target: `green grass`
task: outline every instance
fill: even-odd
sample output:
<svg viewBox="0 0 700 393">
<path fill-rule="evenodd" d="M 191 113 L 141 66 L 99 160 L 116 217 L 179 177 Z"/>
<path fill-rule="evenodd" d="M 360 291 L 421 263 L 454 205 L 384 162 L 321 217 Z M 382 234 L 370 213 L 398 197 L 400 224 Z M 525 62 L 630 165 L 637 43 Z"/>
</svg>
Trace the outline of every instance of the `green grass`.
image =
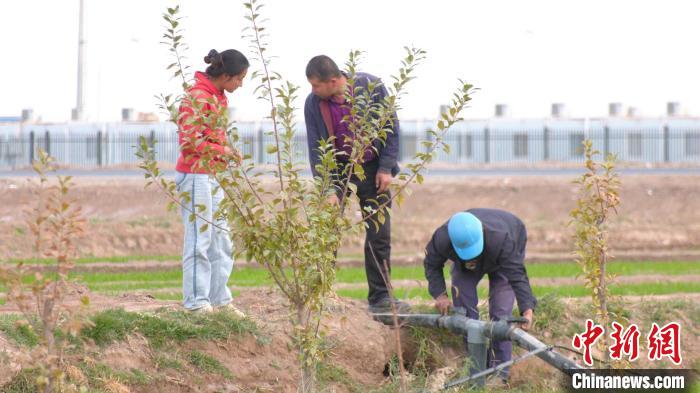
<svg viewBox="0 0 700 393">
<path fill-rule="evenodd" d="M 257 326 L 249 319 L 241 319 L 229 313 L 221 312 L 209 314 L 194 314 L 184 311 L 163 311 L 151 314 L 127 312 L 122 309 L 115 309 L 101 312 L 92 317 L 93 326 L 82 330 L 81 336 L 92 340 L 99 345 L 106 345 L 114 341 L 122 340 L 130 334 L 137 331 L 149 340 L 152 346 L 159 348 L 172 341 L 181 342 L 190 339 L 210 340 L 225 339 L 232 335 L 254 334 L 258 332 Z"/>
<path fill-rule="evenodd" d="M 690 300 L 677 299 L 673 300 L 666 300 L 662 301 L 654 300 L 645 300 L 637 304 L 638 310 L 644 310 L 644 312 L 638 315 L 639 318 L 650 323 L 655 322 L 660 324 L 672 321 L 677 321 L 682 317 L 689 319 L 691 323 L 689 327 L 694 334 L 700 334 L 700 304 Z"/>
<path fill-rule="evenodd" d="M 158 354 L 153 357 L 153 361 L 156 367 L 156 368 L 163 369 L 169 368 L 175 370 L 182 370 L 183 366 L 181 362 L 177 359 L 173 357 L 170 357 L 164 354 Z"/>
<path fill-rule="evenodd" d="M 608 271 L 613 274 L 623 276 L 629 276 L 655 274 L 670 275 L 700 274 L 700 261 L 665 261 L 661 262 L 657 261 L 614 261 L 608 265 Z M 571 277 L 575 276 L 581 272 L 580 268 L 576 263 L 570 262 L 563 262 L 561 263 L 552 263 L 526 264 L 528 275 L 532 278 Z"/>
<path fill-rule="evenodd" d="M 609 265 L 609 271 L 614 274 L 624 276 L 632 276 L 654 274 L 676 275 L 700 274 L 700 262 L 614 262 Z M 115 273 L 102 272 L 96 273 L 75 273 L 71 277 L 81 277 L 85 283 L 91 283 L 121 281 L 159 281 L 182 280 L 182 271 L 178 269 L 160 271 Z M 526 265 L 529 278 L 575 277 L 580 271 L 579 266 L 574 263 L 546 263 Z M 265 269 L 253 267 L 245 267 L 239 269 L 235 269 L 231 277 L 231 283 L 242 286 L 258 286 L 272 283 Z M 391 275 L 393 280 L 425 280 L 423 266 L 395 266 L 392 270 Z M 338 270 L 336 277 L 338 282 L 348 283 L 365 282 L 365 267 L 341 267 Z M 445 267 L 446 276 L 449 276 L 449 268 Z"/>
<path fill-rule="evenodd" d="M 180 290 L 182 279 L 181 268 L 161 271 L 142 271 L 120 272 L 72 273 L 70 278 L 88 286 L 91 291 L 109 294 L 115 294 L 132 291 L 145 291 L 157 289 L 167 289 Z M 655 274 L 680 276 L 685 275 L 700 274 L 700 261 L 661 262 L 635 261 L 618 261 L 610 264 L 608 270 L 614 274 L 622 276 L 631 276 Z M 614 294 L 631 295 L 682 293 L 700 292 L 696 283 L 684 282 L 680 283 L 643 283 L 614 286 Z M 426 291 L 427 283 L 424 277 L 423 266 L 397 266 L 392 269 L 392 279 L 397 280 L 413 280 L 423 284 L 424 288 L 397 289 L 398 297 L 409 297 L 428 298 Z M 575 277 L 580 270 L 577 264 L 570 263 L 543 263 L 526 265 L 530 279 L 565 277 Z M 243 287 L 274 286 L 265 269 L 254 267 L 235 269 L 228 284 Z M 554 287 L 540 286 L 534 288 L 537 297 L 552 293 L 567 297 L 585 296 L 589 292 L 579 285 Z M 337 270 L 337 283 L 362 284 L 366 282 L 364 267 L 341 267 Z M 365 289 L 344 289 L 339 291 L 341 295 L 356 298 L 365 298 Z M 123 261 L 144 259 L 165 260 L 172 257 L 162 256 L 160 257 L 112 257 L 112 261 Z M 179 296 L 172 293 L 157 295 L 160 300 L 179 300 Z M 106 258 L 84 258 L 81 262 L 86 263 Z M 445 267 L 445 277 L 449 283 L 449 268 Z M 30 274 L 24 281 L 28 283 L 34 279 Z M 4 303 L 6 299 L 0 298 L 0 304 Z M 6 290 L 0 285 L 0 293 Z M 53 273 L 45 273 L 49 278 Z"/>
<path fill-rule="evenodd" d="M 608 271 L 615 275 L 628 276 L 656 274 L 665 275 L 679 275 L 700 274 L 700 261 L 661 262 L 645 261 L 618 261 L 610 264 Z M 528 275 L 531 279 L 540 278 L 575 277 L 581 271 L 579 266 L 572 262 L 526 264 Z M 412 280 L 425 281 L 423 266 L 397 266 L 392 268 L 392 280 Z M 339 267 L 336 277 L 336 281 L 342 283 L 362 283 L 366 281 L 364 268 L 352 267 Z M 238 285 L 238 270 L 233 274 L 233 282 Z M 448 264 L 444 270 L 446 279 L 450 277 Z"/>
<path fill-rule="evenodd" d="M 87 285 L 90 289 L 96 288 L 97 290 L 102 285 L 116 285 L 126 282 L 126 288 L 141 289 L 138 283 L 143 283 L 145 288 L 153 288 L 155 283 L 169 283 L 169 287 L 176 287 L 181 285 L 182 275 L 182 270 L 174 270 L 147 272 L 141 272 L 137 271 L 121 273 L 109 272 L 85 273 L 73 273 L 69 274 L 68 279 Z M 23 277 L 23 283 L 30 283 L 34 281 L 34 274 Z M 52 272 L 46 272 L 42 275 L 47 278 L 55 278 L 56 274 Z M 0 285 L 0 292 L 4 291 L 5 287 Z M 115 290 L 125 288 L 115 287 Z"/>
<path fill-rule="evenodd" d="M 624 296 L 633 295 L 659 295 L 679 293 L 695 293 L 700 292 L 700 282 L 668 282 L 664 283 L 643 283 L 614 285 L 610 286 L 610 291 L 612 295 L 620 295 Z M 562 286 L 558 287 L 544 286 L 533 288 L 535 296 L 543 296 L 550 293 L 555 293 L 561 296 L 568 297 L 575 297 L 590 296 L 591 290 L 581 286 Z"/>
<path fill-rule="evenodd" d="M 609 271 L 614 274 L 624 275 L 664 274 L 669 275 L 700 274 L 700 261 L 613 261 L 609 266 Z M 579 266 L 573 262 L 558 262 L 554 263 L 527 263 L 526 267 L 530 276 L 546 278 L 555 277 L 572 277 L 580 272 Z M 181 256 L 162 255 L 160 256 L 125 256 L 103 257 L 90 257 L 80 258 L 75 261 L 77 265 L 105 262 L 106 263 L 125 263 L 143 261 L 179 261 Z M 395 266 L 392 270 L 392 279 L 424 279 L 423 267 L 420 262 L 413 266 Z M 245 286 L 248 281 L 254 284 L 266 279 L 266 271 L 259 267 L 246 267 L 235 270 L 235 274 Z M 340 282 L 362 282 L 364 274 L 364 267 L 345 267 L 341 266 L 338 270 L 337 277 Z M 52 259 L 13 259 L 11 260 L 0 260 L 0 264 L 8 264 L 20 262 L 27 264 L 52 264 L 56 261 Z M 175 269 L 166 273 L 173 274 L 180 269 Z"/>
<path fill-rule="evenodd" d="M 561 329 L 555 328 L 560 325 L 566 313 L 566 307 L 557 293 L 550 293 L 538 298 L 537 311 L 537 317 L 535 320 L 535 329 L 539 331 L 544 331 L 549 330 L 555 335 L 561 334 Z"/>
<path fill-rule="evenodd" d="M 82 273 L 76 273 L 71 275 L 72 278 L 78 278 L 82 283 L 89 284 L 98 284 L 115 283 L 127 281 L 133 283 L 139 282 L 148 283 L 156 282 L 169 283 L 176 283 L 172 286 L 177 286 L 181 284 L 182 276 L 182 269 L 172 269 L 174 270 L 156 271 L 144 271 L 122 272 L 116 273 L 112 272 Z M 266 270 L 259 268 L 244 268 L 234 270 L 229 283 L 230 285 L 247 286 L 259 286 L 272 285 L 273 281 L 270 279 Z"/>
<path fill-rule="evenodd" d="M 121 371 L 112 369 L 111 367 L 105 364 L 97 362 L 93 363 L 81 362 L 78 367 L 86 377 L 91 388 L 92 387 L 103 387 L 106 381 L 111 380 L 130 385 L 147 385 L 152 378 L 144 373 L 140 370 L 133 368 L 128 371 Z"/>
<path fill-rule="evenodd" d="M 364 267 L 342 267 L 341 265 L 336 274 L 336 282 L 347 283 L 362 283 L 366 282 L 366 275 Z M 425 279 L 423 267 L 422 265 L 420 266 L 400 266 L 392 267 L 391 272 L 391 276 L 392 280 L 407 280 L 414 279 L 424 281 Z"/>
<path fill-rule="evenodd" d="M 3 393 L 33 393 L 37 392 L 36 380 L 39 375 L 39 371 L 35 368 L 23 367 L 17 375 L 13 377 L 11 381 L 0 387 Z"/>
<path fill-rule="evenodd" d="M 197 351 L 192 351 L 188 356 L 188 362 L 200 370 L 204 372 L 214 374 L 218 374 L 228 379 L 232 379 L 232 375 L 228 369 L 222 365 L 219 361 L 207 354 Z"/>
<path fill-rule="evenodd" d="M 81 362 L 77 366 L 85 376 L 89 386 L 84 386 L 87 392 L 106 392 L 105 387 L 105 383 L 110 380 L 130 385 L 146 385 L 151 382 L 152 378 L 140 370 L 132 368 L 128 371 L 121 371 L 115 370 L 103 363 L 93 363 Z M 3 393 L 32 393 L 37 392 L 36 380 L 39 375 L 37 368 L 23 368 L 6 386 L 0 386 Z"/>
<path fill-rule="evenodd" d="M 366 389 L 357 382 L 353 381 L 347 371 L 330 362 L 320 362 L 317 367 L 317 376 L 319 384 L 323 391 L 335 391 L 330 389 L 332 384 L 340 384 L 346 387 L 349 392 L 356 393 L 366 392 Z"/>
<path fill-rule="evenodd" d="M 615 262 L 610 264 L 608 270 L 614 274 L 624 276 L 646 275 L 650 274 L 679 275 L 700 274 L 700 262 L 686 262 L 669 263 L 663 262 Z M 183 274 L 179 268 L 175 270 L 148 272 L 107 273 L 82 274 L 85 283 L 123 281 L 158 281 L 181 280 Z M 529 278 L 575 277 L 580 271 L 579 266 L 573 263 L 527 264 Z M 259 268 L 246 267 L 234 270 L 229 284 L 241 286 L 259 286 L 272 284 L 265 269 Z M 392 269 L 392 280 L 425 280 L 423 266 L 397 266 Z M 365 282 L 365 269 L 361 267 L 341 267 L 337 271 L 337 282 L 348 283 L 360 283 Z M 445 274 L 449 277 L 449 269 L 445 268 Z"/>
<path fill-rule="evenodd" d="M 246 286 L 264 286 L 273 285 L 274 283 L 269 277 L 267 270 L 260 268 L 254 268 L 248 267 L 237 269 L 234 266 L 234 270 L 229 281 L 229 285 Z"/>
<path fill-rule="evenodd" d="M 665 283 L 646 283 L 614 285 L 610 287 L 611 294 L 616 295 L 659 295 L 679 293 L 696 293 L 700 292 L 700 282 L 667 282 Z M 583 297 L 590 296 L 590 290 L 580 285 L 569 285 L 565 286 L 532 286 L 534 295 L 539 298 L 548 295 L 556 295 L 562 297 Z M 395 296 L 400 299 L 413 299 L 432 300 L 432 298 L 428 293 L 427 288 L 395 288 Z M 336 291 L 338 295 L 358 299 L 366 299 L 368 290 L 365 288 L 351 288 L 347 289 L 340 289 Z M 480 299 L 485 299 L 488 293 L 488 287 L 482 283 L 477 289 L 478 295 Z"/>
<path fill-rule="evenodd" d="M 176 287 L 181 286 L 182 274 L 181 268 L 161 271 L 102 272 L 90 273 L 72 273 L 69 277 L 87 285 L 90 289 L 100 291 L 122 291 Z M 700 262 L 642 262 L 614 262 L 609 265 L 609 271 L 614 274 L 622 276 L 630 276 L 656 274 L 678 276 L 683 275 L 700 274 Z M 527 264 L 528 274 L 531 279 L 565 277 L 575 277 L 581 269 L 574 263 Z M 274 284 L 264 268 L 247 267 L 235 269 L 228 284 L 244 287 L 263 286 L 270 286 Z M 397 266 L 392 269 L 392 280 L 415 280 L 421 282 L 425 282 L 423 266 Z M 364 267 L 340 267 L 337 272 L 337 283 L 362 283 L 366 282 Z M 28 275 L 24 282 L 31 282 L 34 278 Z M 449 268 L 445 268 L 445 275 L 449 280 Z M 126 257 L 115 257 L 116 261 Z M 49 278 L 51 273 L 46 274 Z"/>
<path fill-rule="evenodd" d="M 146 255 L 135 255 L 133 256 L 107 256 L 103 257 L 91 256 L 82 257 L 75 260 L 75 263 L 79 265 L 85 264 L 102 263 L 126 263 L 140 261 L 155 261 L 166 262 L 181 261 L 182 255 L 156 255 L 152 256 Z M 56 264 L 55 259 L 47 258 L 14 258 L 10 259 L 0 259 L 0 264 L 15 264 L 21 262 L 25 264 L 36 264 L 40 265 L 49 264 Z M 363 259 L 365 254 L 357 253 L 348 253 L 339 255 L 339 259 Z M 394 257 L 399 256 L 413 255 L 416 253 L 408 252 L 393 253 Z"/>
<path fill-rule="evenodd" d="M 180 281 L 182 278 L 182 272 L 179 268 L 174 270 L 158 271 L 144 271 L 122 272 L 108 272 L 84 273 L 73 273 L 68 277 L 77 279 L 86 284 L 92 284 L 123 281 L 139 282 L 168 281 Z"/>
<path fill-rule="evenodd" d="M 413 344 L 415 352 L 415 358 L 409 368 L 412 373 L 424 376 L 428 376 L 431 371 L 447 366 L 447 357 L 442 348 L 463 348 L 463 336 L 453 334 L 446 330 L 429 328 L 420 326 L 410 326 L 407 330 Z"/>
<path fill-rule="evenodd" d="M 105 364 L 97 362 L 95 363 L 80 362 L 77 366 L 86 377 L 88 386 L 84 386 L 87 392 L 106 392 L 112 390 L 105 390 L 105 385 L 107 381 L 115 381 L 132 386 L 137 385 L 145 386 L 149 384 L 153 378 L 142 371 L 134 368 L 127 371 L 123 371 L 115 370 Z M 26 367 L 21 370 L 7 385 L 0 386 L 0 390 L 4 393 L 33 393 L 37 392 L 36 380 L 39 375 L 38 369 Z"/>
<path fill-rule="evenodd" d="M 21 316 L 16 314 L 4 314 L 0 316 L 0 331 L 19 345 L 22 346 L 31 348 L 35 346 L 39 343 L 39 339 L 37 335 L 28 323 L 22 321 L 25 319 Z"/>
</svg>

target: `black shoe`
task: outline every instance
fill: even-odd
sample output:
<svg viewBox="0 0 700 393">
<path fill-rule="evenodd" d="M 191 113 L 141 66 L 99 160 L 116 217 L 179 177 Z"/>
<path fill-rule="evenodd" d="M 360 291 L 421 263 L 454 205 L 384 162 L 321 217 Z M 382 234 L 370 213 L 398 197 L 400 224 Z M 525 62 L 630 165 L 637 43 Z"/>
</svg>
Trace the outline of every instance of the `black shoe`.
<svg viewBox="0 0 700 393">
<path fill-rule="evenodd" d="M 392 313 L 392 300 L 388 297 L 380 300 L 374 303 L 369 304 L 368 309 L 370 313 L 380 314 L 381 313 Z M 410 305 L 402 301 L 393 298 L 393 304 L 395 305 L 397 313 L 402 314 L 410 312 Z"/>
</svg>

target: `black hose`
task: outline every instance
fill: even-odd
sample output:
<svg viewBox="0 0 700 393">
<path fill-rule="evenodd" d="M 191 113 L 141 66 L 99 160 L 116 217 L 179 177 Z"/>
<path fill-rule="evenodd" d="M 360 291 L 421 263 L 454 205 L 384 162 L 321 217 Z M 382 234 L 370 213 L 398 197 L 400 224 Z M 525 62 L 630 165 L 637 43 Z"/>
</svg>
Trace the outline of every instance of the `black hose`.
<svg viewBox="0 0 700 393">
<path fill-rule="evenodd" d="M 457 334 L 466 335 L 470 329 L 477 329 L 492 340 L 510 340 L 520 347 L 532 352 L 548 346 L 533 336 L 521 329 L 511 325 L 506 321 L 482 321 L 468 318 L 462 315 L 454 315 L 444 316 L 436 314 L 397 314 L 398 320 L 403 324 L 440 328 L 445 329 Z M 537 356 L 544 361 L 568 375 L 572 374 L 573 370 L 582 369 L 583 367 L 554 350 L 537 352 Z M 393 313 L 373 314 L 375 319 L 387 325 L 393 326 Z"/>
</svg>

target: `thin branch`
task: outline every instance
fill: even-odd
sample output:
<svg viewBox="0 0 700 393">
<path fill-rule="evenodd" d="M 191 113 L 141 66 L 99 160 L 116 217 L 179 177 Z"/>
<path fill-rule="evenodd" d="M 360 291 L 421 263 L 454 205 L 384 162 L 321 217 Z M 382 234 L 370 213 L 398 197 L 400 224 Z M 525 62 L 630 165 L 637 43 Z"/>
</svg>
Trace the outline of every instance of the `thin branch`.
<svg viewBox="0 0 700 393">
<path fill-rule="evenodd" d="M 282 266 L 280 266 L 281 275 L 282 279 L 278 278 L 276 274 L 277 270 L 271 266 L 271 264 L 267 261 L 262 262 L 267 268 L 268 271 L 280 290 L 281 290 L 286 297 L 291 300 L 296 298 L 289 293 L 287 289 L 289 285 L 289 283 L 284 274 Z M 284 286 L 283 284 L 284 281 Z"/>
<path fill-rule="evenodd" d="M 230 230 L 222 227 L 193 211 L 188 207 L 183 204 L 180 200 L 172 195 L 170 191 L 163 187 L 159 181 L 156 181 L 156 179 L 163 179 L 159 176 L 154 175 L 150 170 L 148 173 L 154 180 L 150 183 L 156 184 L 166 195 L 169 199 L 198 218 L 215 227 L 225 232 L 230 233 Z M 195 196 L 191 196 L 192 199 Z"/>
<path fill-rule="evenodd" d="M 392 314 L 392 321 L 395 333 L 395 338 L 397 346 L 397 353 L 399 361 L 400 379 L 400 392 L 407 392 L 406 381 L 406 371 L 404 367 L 402 344 L 400 334 L 400 328 L 401 326 L 398 319 L 398 311 L 394 299 L 393 285 L 392 285 L 390 277 L 384 274 L 385 271 L 389 275 L 389 268 L 386 260 L 383 260 L 383 269 L 378 260 L 375 253 L 371 242 L 368 242 L 369 247 L 374 261 L 380 273 L 388 291 Z"/>
<path fill-rule="evenodd" d="M 267 62 L 263 53 L 263 49 L 259 34 L 259 29 L 256 22 L 257 17 L 256 17 L 254 8 L 251 5 L 250 9 L 251 23 L 252 23 L 255 36 L 254 41 L 260 57 L 260 60 L 262 64 L 266 80 L 262 82 L 267 84 L 267 88 L 269 96 L 269 101 L 271 105 L 271 119 L 273 123 L 273 133 L 275 138 L 278 169 L 278 178 L 279 178 L 281 193 L 285 190 L 282 171 L 282 162 L 280 153 L 279 130 L 278 132 L 276 109 L 271 83 L 271 79 L 267 65 Z M 285 208 L 286 206 L 286 200 L 285 202 Z"/>
<path fill-rule="evenodd" d="M 240 216 L 244 218 L 249 225 L 250 223 L 249 219 L 248 221 L 249 216 L 253 216 L 248 206 L 244 204 L 245 207 L 248 212 L 248 216 L 244 213 L 239 205 L 235 203 L 236 199 L 233 195 L 230 194 L 229 190 L 221 185 L 221 181 L 219 179 L 217 175 L 214 179 L 218 182 L 217 183 L 224 193 L 227 195 L 228 199 L 233 205 L 240 215 Z"/>
<path fill-rule="evenodd" d="M 240 171 L 242 174 L 244 179 L 249 187 L 251 191 L 266 211 L 268 211 L 268 207 L 267 205 L 260 196 L 250 180 L 250 179 L 245 170 L 241 168 Z"/>
<path fill-rule="evenodd" d="M 379 212 L 385 207 L 387 206 L 404 191 L 406 187 L 411 184 L 416 177 L 420 174 L 419 172 L 424 169 L 425 165 L 427 164 L 427 160 L 423 160 L 417 168 L 413 172 L 411 176 L 400 186 L 396 192 L 392 193 L 391 197 L 387 201 L 383 203 L 378 205 L 374 211 L 368 212 L 365 216 L 363 213 L 363 218 L 355 222 L 355 224 L 359 224 L 365 221 Z M 432 146 L 428 153 L 432 153 L 436 150 L 438 145 L 437 141 L 442 140 L 441 136 Z M 442 135 L 446 132 L 447 128 L 443 131 Z"/>
</svg>

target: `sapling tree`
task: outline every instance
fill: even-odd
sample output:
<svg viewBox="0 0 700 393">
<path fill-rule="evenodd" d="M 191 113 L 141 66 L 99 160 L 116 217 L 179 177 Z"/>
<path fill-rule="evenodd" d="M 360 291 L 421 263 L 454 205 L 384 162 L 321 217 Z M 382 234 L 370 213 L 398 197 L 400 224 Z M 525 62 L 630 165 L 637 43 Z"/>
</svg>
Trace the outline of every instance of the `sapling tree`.
<svg viewBox="0 0 700 393">
<path fill-rule="evenodd" d="M 88 323 L 85 311 L 90 299 L 82 295 L 78 306 L 69 305 L 70 289 L 68 275 L 74 266 L 73 262 L 76 255 L 75 239 L 83 232 L 84 224 L 80 208 L 69 195 L 72 184 L 70 176 L 57 176 L 57 184 L 52 184 L 48 175 L 56 169 L 54 159 L 42 150 L 38 150 L 38 160 L 33 162 L 33 168 L 38 176 L 38 182 L 33 182 L 33 203 L 26 212 L 26 224 L 34 239 L 33 245 L 35 258 L 50 258 L 55 260 L 54 272 L 46 273 L 35 272 L 32 278 L 31 271 L 22 263 L 10 267 L 0 266 L 0 282 L 7 290 L 7 301 L 16 305 L 24 318 L 21 322 L 38 336 L 40 344 L 29 353 L 38 372 L 36 383 L 37 390 L 45 392 L 64 391 L 78 391 L 78 387 L 66 381 L 64 370 L 64 351 L 69 345 L 67 338 L 71 336 L 75 337 L 83 326 Z"/>
<path fill-rule="evenodd" d="M 612 215 L 616 214 L 620 201 L 619 195 L 620 181 L 615 169 L 616 159 L 614 155 L 608 155 L 603 162 L 595 162 L 595 156 L 600 153 L 593 149 L 591 140 L 584 140 L 584 148 L 586 172 L 573 182 L 579 186 L 579 195 L 576 207 L 569 213 L 572 219 L 571 223 L 575 229 L 574 240 L 576 261 L 581 268 L 585 286 L 591 290 L 591 299 L 596 315 L 596 322 L 607 328 L 610 324 L 611 319 L 609 285 L 612 278 L 606 267 L 612 258 L 609 246 L 609 221 Z M 607 338 L 604 334 L 599 342 L 603 353 L 607 356 Z"/>
<path fill-rule="evenodd" d="M 316 391 L 315 369 L 323 357 L 321 320 L 325 302 L 331 293 L 336 273 L 336 253 L 345 237 L 362 231 L 366 225 L 374 228 L 390 214 L 389 204 L 395 199 L 399 206 L 409 191 L 409 185 L 423 182 L 422 173 L 439 149 L 449 150 L 444 137 L 449 128 L 460 119 L 461 113 L 471 99 L 472 85 L 460 81 L 452 98 L 451 105 L 430 133 L 431 140 L 423 142 L 424 150 L 416 155 L 392 186 L 391 195 L 363 209 L 360 219 L 349 213 L 349 202 L 355 190 L 350 177 L 364 179 L 363 162 L 364 152 L 378 140 L 383 143 L 391 132 L 407 85 L 414 77 L 416 67 L 424 60 L 425 51 L 408 47 L 397 74 L 390 84 L 370 83 L 365 89 L 355 85 L 355 78 L 361 55 L 361 51 L 352 51 L 346 64 L 349 87 L 346 92 L 346 101 L 351 110 L 344 120 L 355 136 L 346 165 L 339 165 L 332 137 L 319 143 L 320 162 L 315 168 L 317 175 L 310 179 L 302 178 L 303 165 L 294 154 L 295 104 L 299 88 L 273 70 L 259 0 L 244 2 L 248 24 L 243 36 L 249 40 L 255 69 L 251 75 L 256 84 L 255 94 L 269 106 L 267 117 L 272 127 L 265 132 L 274 142 L 265 147 L 265 151 L 274 157 L 274 169 L 268 170 L 255 164 L 249 155 L 244 156 L 242 162 L 230 161 L 226 164 L 212 151 L 202 152 L 199 163 L 206 168 L 214 168 L 210 172 L 225 196 L 212 220 L 203 226 L 216 225 L 228 231 L 220 222 L 228 223 L 230 235 L 236 246 L 235 256 L 254 260 L 266 269 L 276 286 L 289 303 L 293 342 L 298 352 L 301 372 L 298 388 L 302 393 Z M 173 100 L 172 95 L 162 96 L 161 106 L 176 115 L 176 105 L 186 103 L 192 107 L 194 115 L 184 120 L 184 125 L 194 125 L 200 129 L 225 129 L 232 148 L 240 147 L 238 131 L 228 117 L 224 107 L 211 112 L 203 109 L 216 102 L 202 102 L 186 93 Z M 143 138 L 138 153 L 149 184 L 154 184 L 167 194 L 173 204 L 190 211 L 190 220 L 197 218 L 202 207 L 188 208 L 189 194 L 177 192 L 174 183 L 162 177 L 151 145 Z M 164 17 L 168 24 L 166 34 L 178 38 L 178 47 L 182 47 L 182 31 L 176 31 L 180 22 L 179 7 L 169 8 Z M 176 69 L 174 76 L 184 76 L 181 63 L 176 61 L 168 67 Z M 345 196 L 338 205 L 327 202 L 332 195 Z M 386 89 L 385 99 L 378 99 L 378 89 Z M 263 175 L 274 178 L 273 184 L 264 183 Z M 197 135 L 184 143 L 199 144 Z"/>
</svg>

